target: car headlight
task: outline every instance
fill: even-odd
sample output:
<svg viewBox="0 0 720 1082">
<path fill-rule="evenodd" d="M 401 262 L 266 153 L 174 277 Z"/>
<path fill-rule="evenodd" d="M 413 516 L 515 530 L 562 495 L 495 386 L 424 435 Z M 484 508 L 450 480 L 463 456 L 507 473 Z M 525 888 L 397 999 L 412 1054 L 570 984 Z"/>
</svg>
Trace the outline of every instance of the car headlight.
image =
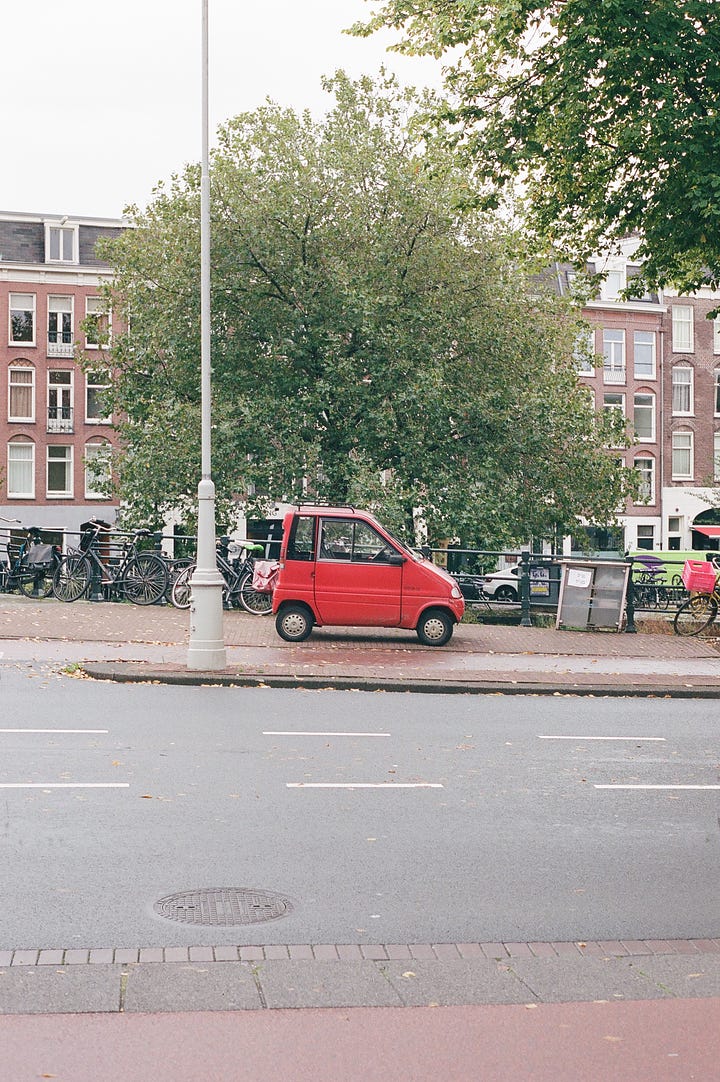
<svg viewBox="0 0 720 1082">
<path fill-rule="evenodd" d="M 463 597 L 461 590 L 457 586 L 453 586 L 451 590 L 451 597 L 456 598 L 454 599 L 459 599 Z"/>
</svg>

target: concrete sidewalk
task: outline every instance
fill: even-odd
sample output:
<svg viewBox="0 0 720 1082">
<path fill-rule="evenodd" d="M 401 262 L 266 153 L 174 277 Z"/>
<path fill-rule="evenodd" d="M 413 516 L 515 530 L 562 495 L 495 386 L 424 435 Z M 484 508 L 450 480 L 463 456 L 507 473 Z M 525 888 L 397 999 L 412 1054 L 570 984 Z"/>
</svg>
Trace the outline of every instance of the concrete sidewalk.
<svg viewBox="0 0 720 1082">
<path fill-rule="evenodd" d="M 80 602 L 68 605 L 52 600 L 37 603 L 14 595 L 0 596 L 0 653 L 6 660 L 40 661 L 79 666 L 90 676 L 105 679 L 175 683 L 350 688 L 392 691 L 546 693 L 720 697 L 720 657 L 714 639 L 679 638 L 673 634 L 668 620 L 647 621 L 656 633 L 627 634 L 579 632 L 495 624 L 460 624 L 448 646 L 436 649 L 421 646 L 413 632 L 392 629 L 320 628 L 303 644 L 288 644 L 278 637 L 271 617 L 257 617 L 234 611 L 224 615 L 227 668 L 210 674 L 186 669 L 190 614 L 163 605 L 143 608 L 127 604 Z"/>
</svg>

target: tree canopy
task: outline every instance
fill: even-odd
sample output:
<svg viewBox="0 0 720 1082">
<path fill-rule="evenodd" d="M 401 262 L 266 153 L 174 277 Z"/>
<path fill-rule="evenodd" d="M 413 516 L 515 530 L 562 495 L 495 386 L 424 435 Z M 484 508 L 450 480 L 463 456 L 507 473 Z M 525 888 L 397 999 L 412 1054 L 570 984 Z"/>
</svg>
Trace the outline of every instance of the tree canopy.
<svg viewBox="0 0 720 1082">
<path fill-rule="evenodd" d="M 617 444 L 608 413 L 599 415 L 576 377 L 579 324 L 571 309 L 525 274 L 506 231 L 467 207 L 471 181 L 448 148 L 429 141 L 419 119 L 434 102 L 399 88 L 391 77 L 351 81 L 340 73 L 327 83 L 337 104 L 321 123 L 271 103 L 222 126 L 211 166 L 213 467 L 221 521 L 239 496 L 257 514 L 275 500 L 309 498 L 374 507 L 388 524 L 409 532 L 414 508 L 422 508 L 431 540 L 452 536 L 498 544 L 574 526 L 579 518 L 609 522 L 621 501 L 625 476 L 602 446 Z M 113 407 L 124 414 L 119 472 L 122 496 L 132 517 L 157 520 L 176 507 L 192 515 L 199 468 L 199 168 L 190 166 L 143 211 L 132 209 L 133 225 L 104 249 L 114 268 L 111 302 L 128 326 L 113 342 Z"/>
<path fill-rule="evenodd" d="M 379 10 L 354 32 L 368 34 L 385 25 L 404 31 L 400 50 L 447 57 L 447 84 L 455 103 L 441 112 L 488 185 L 485 196 L 492 201 L 518 178 L 525 193 L 529 223 L 579 260 L 612 247 L 617 240 L 637 232 L 642 238 L 643 277 L 637 287 L 673 285 L 687 293 L 704 284 L 720 287 L 720 6 L 713 0 L 378 0 Z"/>
</svg>

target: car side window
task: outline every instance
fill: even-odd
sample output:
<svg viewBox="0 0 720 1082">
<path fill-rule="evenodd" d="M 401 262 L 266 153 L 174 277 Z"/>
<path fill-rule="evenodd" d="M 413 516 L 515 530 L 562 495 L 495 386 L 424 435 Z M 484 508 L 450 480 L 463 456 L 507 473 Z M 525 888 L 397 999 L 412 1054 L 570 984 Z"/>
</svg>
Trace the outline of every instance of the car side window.
<svg viewBox="0 0 720 1082">
<path fill-rule="evenodd" d="M 380 534 L 375 531 L 369 524 L 362 522 L 356 522 L 355 527 L 354 540 L 352 552 L 352 562 L 364 562 L 386 563 L 394 551 Z"/>
<path fill-rule="evenodd" d="M 350 561 L 352 552 L 353 530 L 353 521 L 333 518 L 334 519 L 323 519 L 321 523 L 320 550 L 320 559 Z"/>
<path fill-rule="evenodd" d="M 315 518 L 308 516 L 298 516 L 295 520 L 288 543 L 286 558 L 291 560 L 312 561 L 314 557 L 314 534 Z"/>
</svg>

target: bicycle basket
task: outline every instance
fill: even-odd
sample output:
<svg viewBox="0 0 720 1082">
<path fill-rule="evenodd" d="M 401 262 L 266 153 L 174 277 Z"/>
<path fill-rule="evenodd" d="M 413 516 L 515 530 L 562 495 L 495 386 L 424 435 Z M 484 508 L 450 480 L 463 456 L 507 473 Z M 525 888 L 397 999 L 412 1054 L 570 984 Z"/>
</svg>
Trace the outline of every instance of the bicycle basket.
<svg viewBox="0 0 720 1082">
<path fill-rule="evenodd" d="M 36 544 L 31 546 L 22 561 L 23 565 L 28 567 L 33 570 L 38 571 L 48 570 L 53 567 L 53 550 L 51 545 L 47 544 Z"/>
<path fill-rule="evenodd" d="M 683 566 L 682 579 L 686 588 L 690 591 L 709 593 L 714 590 L 716 579 L 716 571 L 712 564 L 707 561 L 687 560 Z"/>
</svg>

